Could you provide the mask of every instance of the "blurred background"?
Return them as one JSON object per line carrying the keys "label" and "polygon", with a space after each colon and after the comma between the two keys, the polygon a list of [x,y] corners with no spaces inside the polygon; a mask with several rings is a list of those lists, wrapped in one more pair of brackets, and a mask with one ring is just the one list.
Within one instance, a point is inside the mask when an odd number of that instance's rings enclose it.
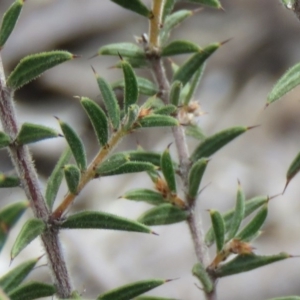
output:
{"label": "blurred background", "polygon": [[[222,0],[225,12],[206,8],[183,23],[172,35],[171,39],[188,39],[202,46],[215,42],[233,38],[211,57],[196,97],[205,113],[198,121],[207,136],[227,127],[238,125],[260,125],[237,139],[212,157],[203,180],[203,185],[210,184],[201,195],[197,208],[197,212],[206,230],[209,226],[208,208],[225,211],[234,205],[238,178],[248,198],[258,195],[274,195],[281,192],[285,184],[285,175],[289,165],[300,149],[300,106],[299,87],[291,92],[281,100],[264,110],[266,98],[273,85],[287,69],[300,61],[300,22],[291,11],[286,10],[277,0]],[[27,121],[49,126],[60,130],[54,115],[71,124],[83,138],[90,160],[97,151],[96,139],[86,116],[74,96],[87,96],[101,103],[99,92],[91,67],[111,82],[121,78],[121,70],[108,68],[118,61],[113,57],[97,57],[90,59],[97,51],[100,46],[110,43],[134,41],[134,37],[147,32],[147,23],[144,18],[122,9],[108,0],[97,1],[93,0],[27,0],[16,28],[2,52],[2,58],[8,75],[21,58],[28,54],[62,48],[82,57],[61,65],[47,72],[40,78],[16,92],[16,106],[20,123]],[[149,294],[185,300],[202,299],[202,294],[194,284],[198,282],[191,274],[191,269],[196,260],[189,232],[185,222],[174,225],[153,228],[160,236],[108,231],[61,231],[62,245],[74,285],[86,299],[95,299],[97,295],[109,289],[141,279],[154,278],[179,278],[154,290]],[[300,258],[293,258],[270,266],[220,280],[218,287],[219,300],[239,299],[243,300],[264,299],[285,295],[300,294],[299,279]],[[274,254],[284,251],[294,255],[300,255],[300,178],[296,177],[290,184],[285,194],[270,201],[268,220],[263,228],[264,234],[254,242],[256,253],[263,255]],[[97,179],[91,183],[79,196],[71,211],[87,209],[100,210],[135,219],[150,206],[136,203],[117,198],[131,188],[144,187],[151,188],[152,184],[145,174]],[[59,156],[67,144],[60,138],[41,142],[30,146],[43,188]],[[144,149],[162,151],[173,139],[168,128],[135,132],[121,143],[118,150],[134,149],[138,142]],[[28,211],[12,232],[9,240],[0,256],[0,276],[9,269],[9,251],[21,225],[31,215]],[[44,253],[40,241],[36,240],[25,249],[11,266]],[[24,199],[24,193],[19,189],[0,190],[1,207],[10,202]],[[13,169],[6,151],[0,150],[0,171],[10,173]],[[49,280],[49,275],[45,266],[35,270],[29,279]],[[12,0],[0,0],[0,16],[11,4]],[[198,7],[181,1],[176,7],[194,9]],[[66,192],[65,184],[59,192],[58,204]],[[151,78],[150,73],[142,69],[138,74]],[[195,140],[189,139],[190,150],[198,144]],[[183,62],[187,56],[174,57],[177,63]],[[175,147],[171,146],[172,154],[176,157]],[[211,249],[212,257],[215,250]]]}

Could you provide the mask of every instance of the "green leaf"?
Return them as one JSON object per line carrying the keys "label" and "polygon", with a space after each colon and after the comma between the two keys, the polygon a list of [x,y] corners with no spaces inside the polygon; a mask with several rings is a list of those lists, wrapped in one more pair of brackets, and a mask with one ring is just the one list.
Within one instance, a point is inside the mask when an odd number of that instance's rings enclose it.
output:
{"label": "green leaf", "polygon": [[[269,197],[267,196],[257,196],[246,201],[245,204],[245,209],[244,218],[248,217],[250,214],[265,204],[269,202]],[[235,208],[232,208],[232,209],[228,211],[224,214],[222,215],[225,223],[225,231],[226,233],[230,229],[230,225],[232,221],[233,216],[235,212]],[[205,236],[205,242],[207,246],[211,246],[213,243],[215,239],[214,234],[212,226],[207,232]]]}
{"label": "green leaf", "polygon": [[180,96],[182,88],[182,83],[179,81],[174,81],[171,86],[169,97],[169,102],[176,106],[176,108],[179,104]]}
{"label": "green leaf", "polygon": [[172,30],[173,29],[186,19],[194,14],[193,13],[193,12],[189,10],[180,10],[166,17],[165,20],[164,25],[160,32],[160,36],[162,44],[163,44],[167,41]]}
{"label": "green leaf", "polygon": [[208,159],[204,158],[202,158],[194,163],[190,169],[188,177],[188,195],[191,199],[195,199],[197,196],[200,185],[204,172],[205,172],[208,161]]}
{"label": "green leaf", "polygon": [[117,169],[121,166],[128,162],[129,162],[129,155],[125,152],[126,153],[123,152],[114,154],[111,156],[106,160],[100,164],[97,168],[96,173],[100,175],[112,172],[112,171]]}
{"label": "green leaf", "polygon": [[192,271],[193,275],[199,279],[202,284],[202,286],[204,290],[207,294],[213,291],[214,287],[214,285],[211,278],[207,272],[205,268],[201,262],[198,262],[198,263],[194,265]]}
{"label": "green leaf", "polygon": [[236,238],[242,240],[246,240],[250,237],[256,234],[260,229],[264,223],[266,219],[268,211],[268,206],[266,203],[258,212],[250,222],[236,235]]}
{"label": "green leaf", "polygon": [[80,181],[81,173],[78,167],[74,165],[70,164],[64,166],[64,173],[68,187],[69,190],[71,194],[77,194],[77,191],[78,185]]}
{"label": "green leaf", "polygon": [[134,125],[137,121],[139,116],[140,109],[138,105],[134,104],[133,104],[128,107],[128,109],[127,114],[124,119],[123,125],[123,129],[130,132],[134,126]]}
{"label": "green leaf", "polygon": [[172,224],[184,221],[188,218],[189,214],[187,210],[183,210],[173,205],[169,204],[162,204],[147,211],[138,218],[139,222],[149,226],[162,225]]}
{"label": "green leaf", "polygon": [[183,54],[187,54],[197,52],[202,51],[200,47],[197,45],[191,42],[183,40],[177,40],[173,41],[162,49],[161,55],[164,56],[171,56]]}
{"label": "green leaf", "polygon": [[124,8],[132,11],[136,13],[146,17],[149,18],[152,16],[152,12],[139,0],[129,0],[131,1],[125,0],[110,0],[113,2],[119,5]]}
{"label": "green leaf", "polygon": [[180,299],[170,298],[159,297],[147,296],[143,296],[139,297],[133,299],[135,300],[178,300]]}
{"label": "green leaf", "polygon": [[202,142],[199,145],[194,151],[191,156],[190,158],[193,162],[203,157],[209,157],[227,144],[240,135],[245,132],[250,128],[246,127],[238,126],[236,127],[232,127],[217,133],[214,135],[207,138]]}
{"label": "green leaf", "polygon": [[12,176],[8,176],[3,173],[0,173],[0,188],[4,188],[19,187],[21,183],[20,184],[20,179],[17,177]]}
{"label": "green leaf", "polygon": [[161,169],[165,179],[169,188],[172,193],[176,194],[177,191],[176,186],[176,182],[175,173],[172,160],[170,154],[169,150],[169,146],[168,146],[161,156]]}
{"label": "green leaf", "polygon": [[61,223],[61,228],[76,229],[106,229],[127,231],[147,233],[152,233],[151,229],[144,225],[138,222],[121,217],[112,214],[101,212],[87,211],[83,211],[69,216],[66,220]]}
{"label": "green leaf", "polygon": [[97,300],[130,300],[137,296],[138,296],[163,284],[167,282],[166,280],[160,279],[148,279],[150,280],[145,280],[122,286],[107,292],[106,293],[99,296],[98,296]]}
{"label": "green leaf", "polygon": [[175,114],[177,110],[177,107],[175,105],[171,104],[166,104],[168,105],[165,105],[159,108],[153,110],[153,114],[168,115]]}
{"label": "green leaf", "polygon": [[179,121],[176,119],[170,116],[160,115],[152,114],[145,117],[144,117],[138,121],[137,128],[142,127],[140,128],[155,127],[162,127],[177,126],[179,125]]}
{"label": "green leaf", "polygon": [[48,52],[44,52],[27,56],[21,60],[17,66],[12,72],[9,76],[7,80],[7,85],[13,89],[17,89],[28,83],[39,76],[47,70],[55,66],[74,58],[74,55],[66,51],[52,51]]}
{"label": "green leaf", "polygon": [[18,287],[32,270],[33,269],[40,258],[36,258],[38,259],[33,259],[25,262],[19,265],[7,273],[2,277],[0,279],[0,286],[5,293],[7,293]]}
{"label": "green leaf", "polygon": [[45,139],[57,137],[61,135],[55,130],[51,128],[36,124],[28,123],[24,123],[21,128],[16,138],[16,142],[20,145],[28,144],[40,141]]}
{"label": "green leaf", "polygon": [[267,265],[278,261],[286,259],[292,257],[286,253],[278,253],[280,254],[269,256],[261,256],[252,254],[244,255],[239,255],[235,258],[227,263],[222,265],[218,268],[213,271],[213,275],[217,277],[222,277],[231,275],[248,271]]}
{"label": "green leaf", "polygon": [[39,219],[30,219],[24,224],[15,241],[12,248],[11,253],[11,258],[12,260],[30,243],[37,237],[42,234],[46,227],[45,223],[41,220]]}
{"label": "green leaf", "polygon": [[165,203],[165,199],[163,198],[162,194],[152,190],[146,189],[135,189],[128,191],[120,197],[130,200],[146,202],[153,205],[159,205]]}
{"label": "green leaf", "polygon": [[103,172],[99,173],[99,169],[95,170],[98,175],[104,176],[108,176],[125,174],[141,172],[147,171],[151,171],[155,170],[155,166],[153,164],[146,162],[132,161],[130,161],[123,164],[117,168],[110,170],[112,171]]}
{"label": "green leaf", "polygon": [[108,82],[103,78],[101,77],[95,72],[95,75],[97,80],[98,86],[102,95],[103,100],[109,117],[111,121],[113,127],[116,131],[118,129],[120,121],[120,109],[117,98],[112,90],[112,88]]}
{"label": "green leaf", "polygon": [[217,252],[220,252],[223,248],[225,240],[225,225],[224,220],[222,216],[218,211],[214,210],[209,210],[210,214],[212,225],[214,232],[215,238],[216,240]]}
{"label": "green leaf", "polygon": [[214,8],[220,9],[222,8],[221,3],[217,0],[187,0],[190,2],[201,4]]}
{"label": "green leaf", "polygon": [[173,81],[179,80],[178,81],[182,82],[183,86],[185,86],[188,82],[199,69],[208,58],[222,45],[220,43],[216,43],[214,44],[208,45],[208,46],[196,53],[181,66],[174,75],[173,77]]}
{"label": "green leaf", "polygon": [[22,9],[24,2],[24,0],[16,0],[9,8],[4,14],[3,17],[1,24],[0,31],[0,50],[1,50],[12,32],[16,24]]}
{"label": "green leaf", "polygon": [[5,243],[9,233],[11,229],[23,214],[25,211],[29,206],[29,202],[27,201],[20,201],[22,202],[18,202],[11,204],[10,204],[1,209],[0,214],[0,253]]}
{"label": "green leaf", "polygon": [[163,15],[162,19],[163,21],[167,18],[166,17],[170,15],[172,11],[177,0],[165,0],[163,10]]}
{"label": "green leaf", "polygon": [[90,99],[86,97],[82,97],[81,100],[81,104],[86,112],[90,120],[93,127],[99,143],[100,145],[104,146],[107,144],[108,138],[108,121],[106,116],[104,112],[101,108],[100,106]]}
{"label": "green leaf", "polygon": [[188,88],[188,91],[183,100],[184,105],[188,105],[190,101],[193,97],[197,88],[198,87],[205,69],[206,63],[203,63],[201,67],[197,70],[192,78],[191,83]]}
{"label": "green leaf", "polygon": [[298,63],[287,71],[277,82],[269,94],[267,100],[267,104],[270,104],[274,102],[279,99],[294,88],[300,84],[300,63]]}
{"label": "green leaf", "polygon": [[58,119],[61,128],[73,155],[78,166],[82,171],[86,169],[87,165],[86,153],[85,152],[84,146],[81,140],[74,130],[66,123]]}
{"label": "green leaf", "polygon": [[[156,85],[151,81],[147,79],[142,77],[136,76],[137,83],[138,87],[139,93],[145,95],[152,96],[158,93],[158,89]],[[113,89],[120,88],[124,89],[125,83],[124,79],[122,79],[115,82],[111,85]]]}
{"label": "green leaf", "polygon": [[[149,67],[149,63],[146,57],[136,57],[138,58],[122,56],[123,60],[124,62],[124,60],[130,64],[132,68],[140,68]],[[116,68],[122,68],[122,61],[120,61],[113,66]],[[131,54],[127,52],[129,56]]]}
{"label": "green leaf", "polygon": [[8,295],[10,298],[10,300],[30,300],[45,297],[49,297],[55,294],[56,292],[56,288],[52,285],[47,284],[39,282],[36,282],[32,281],[18,287],[11,291]]}
{"label": "green leaf", "polygon": [[145,54],[143,50],[138,46],[136,44],[130,43],[117,43],[113,44],[105,45],[98,50],[98,54],[101,55],[106,55],[119,56],[127,58],[139,59],[143,59],[145,58]]}
{"label": "green leaf", "polygon": [[245,196],[241,188],[241,186],[239,182],[237,192],[235,210],[231,221],[230,228],[228,233],[227,240],[228,240],[232,239],[236,234],[240,227],[241,223],[244,218],[245,210]]}
{"label": "green leaf", "polygon": [[190,136],[196,139],[201,141],[205,139],[205,136],[202,130],[198,125],[194,124],[190,124],[185,127],[185,131],[186,135]]}
{"label": "green leaf", "polygon": [[134,72],[132,68],[128,62],[124,61],[122,61],[122,66],[125,83],[124,86],[124,110],[126,114],[129,106],[136,103],[137,102],[139,93],[137,80]]}
{"label": "green leaf", "polygon": [[139,150],[131,151],[122,152],[129,157],[130,161],[136,161],[147,162],[152,164],[158,167],[160,167],[161,154],[156,152]]}
{"label": "green leaf", "polygon": [[285,188],[285,190],[289,183],[299,171],[300,169],[300,152],[299,152],[292,162],[289,167],[286,175],[286,179],[287,179]]}
{"label": "green leaf", "polygon": [[0,149],[9,146],[10,142],[10,137],[3,132],[0,131]]}
{"label": "green leaf", "polygon": [[69,147],[67,147],[67,148],[62,154],[57,163],[48,180],[45,194],[45,198],[47,205],[51,210],[52,208],[56,197],[63,178],[63,168],[65,164],[67,164],[71,156],[71,151]]}
{"label": "green leaf", "polygon": [[286,296],[284,297],[274,298],[268,300],[300,300],[300,297],[298,296]]}

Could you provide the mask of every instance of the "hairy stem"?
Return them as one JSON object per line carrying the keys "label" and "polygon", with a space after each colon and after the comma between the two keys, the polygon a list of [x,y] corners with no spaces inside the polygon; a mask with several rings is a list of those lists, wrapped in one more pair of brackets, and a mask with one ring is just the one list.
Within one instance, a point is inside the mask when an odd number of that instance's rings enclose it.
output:
{"label": "hairy stem", "polygon": [[78,186],[76,195],[69,192],[65,197],[62,202],[52,214],[51,219],[55,220],[59,220],[63,214],[73,202],[82,189],[85,187],[88,182],[95,178],[96,173],[96,169],[99,164],[103,162],[103,161],[111,152],[119,142],[119,141],[128,133],[121,128],[112,136],[107,145],[102,148],[90,164],[86,171],[82,176]]}
{"label": "hairy stem", "polygon": [[[12,142],[8,149],[13,163],[20,179],[22,188],[23,188],[27,198],[29,199],[31,207],[35,216],[47,223],[49,219],[50,213],[47,207],[41,190],[36,171],[34,167],[32,157],[27,146],[17,146],[14,142],[19,130],[13,102],[13,91],[7,87],[1,56],[0,57],[0,117],[4,132],[10,136]],[[49,226],[42,236],[42,240],[44,244],[48,259],[49,264],[53,274],[58,296],[62,298],[68,298],[71,294],[71,286],[69,277],[64,259],[58,243],[58,233],[54,231]]]}

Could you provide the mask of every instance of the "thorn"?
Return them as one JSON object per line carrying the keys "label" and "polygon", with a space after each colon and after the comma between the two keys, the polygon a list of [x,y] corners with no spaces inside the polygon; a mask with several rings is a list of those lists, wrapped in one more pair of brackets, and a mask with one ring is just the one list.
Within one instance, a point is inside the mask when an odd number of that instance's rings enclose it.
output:
{"label": "thorn", "polygon": [[60,122],[60,120],[57,116],[53,116],[54,118]]}
{"label": "thorn", "polygon": [[169,149],[173,143],[174,142],[172,142],[168,144],[167,148],[169,151]]}
{"label": "thorn", "polygon": [[195,283],[194,284],[199,290],[203,291],[204,289],[199,286]]}
{"label": "thorn", "polygon": [[9,267],[10,267],[14,259],[15,258],[11,258],[9,265]]}
{"label": "thorn", "polygon": [[202,7],[192,10],[192,15],[193,15],[204,10],[204,9],[205,8]]}
{"label": "thorn", "polygon": [[209,183],[205,186],[198,192],[197,197],[211,184],[211,182]]}
{"label": "thorn", "polygon": [[79,55],[73,55],[75,54],[72,55],[73,59],[80,58],[83,56]]}
{"label": "thorn", "polygon": [[261,124],[256,125],[247,127],[247,130],[250,130],[261,126]]}
{"label": "thorn", "polygon": [[91,67],[95,75],[98,75],[96,71],[92,65],[91,66]]}
{"label": "thorn", "polygon": [[241,183],[239,179],[237,178],[238,185],[240,188],[241,184]]}
{"label": "thorn", "polygon": [[221,6],[218,8],[224,12],[226,12],[226,10]]}
{"label": "thorn", "polygon": [[221,46],[227,43],[234,38],[230,38],[222,42],[220,42],[220,46]]}
{"label": "thorn", "polygon": [[166,279],[165,281],[166,283],[169,282],[176,280],[179,280],[181,278],[176,278],[172,279]]}
{"label": "thorn", "polygon": [[268,107],[270,104],[271,103],[266,103],[264,107],[264,111],[267,107],[268,109]]}
{"label": "thorn", "polygon": [[59,133],[58,136],[59,137],[63,137],[65,136]]}
{"label": "thorn", "polygon": [[118,55],[121,61],[123,61],[123,58],[119,52],[118,51]]}
{"label": "thorn", "polygon": [[150,233],[154,235],[159,236],[159,234],[155,233],[157,232],[151,231]]}
{"label": "thorn", "polygon": [[285,186],[283,190],[282,195],[285,193],[286,189],[287,188],[290,181],[290,180],[289,178],[286,182]]}
{"label": "thorn", "polygon": [[268,202],[269,201],[277,197],[282,195],[282,193],[277,193],[279,194],[276,194],[268,198]]}

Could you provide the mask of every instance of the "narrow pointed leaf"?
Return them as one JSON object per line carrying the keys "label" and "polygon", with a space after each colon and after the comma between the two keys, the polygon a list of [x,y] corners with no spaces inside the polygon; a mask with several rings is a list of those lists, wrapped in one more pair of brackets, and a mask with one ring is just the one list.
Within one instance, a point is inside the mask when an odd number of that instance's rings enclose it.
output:
{"label": "narrow pointed leaf", "polygon": [[203,132],[201,128],[198,125],[194,124],[196,125],[191,124],[186,126],[185,131],[186,135],[190,136],[196,139],[201,141],[205,139],[206,137]]}
{"label": "narrow pointed leaf", "polygon": [[116,130],[118,129],[120,121],[120,109],[117,98],[112,90],[112,88],[108,82],[96,73],[95,75],[97,80],[98,86],[100,90],[107,112],[112,124],[113,128]]}
{"label": "narrow pointed leaf", "polygon": [[193,12],[189,10],[180,10],[166,17],[165,20],[164,25],[161,31],[160,30],[160,35],[162,44],[165,44],[166,40],[167,41],[172,30],[182,22],[189,17],[193,15]]}
{"label": "narrow pointed leaf", "polygon": [[40,141],[45,139],[57,137],[61,135],[55,130],[51,128],[36,124],[28,123],[24,123],[21,128],[17,136],[16,141],[19,145],[29,144],[32,143]]}
{"label": "narrow pointed leaf", "polygon": [[239,229],[240,226],[243,219],[244,219],[245,209],[245,197],[244,193],[241,188],[240,184],[239,183],[237,192],[235,210],[231,221],[230,228],[228,233],[227,240],[228,240],[232,239],[236,234]]}
{"label": "narrow pointed leaf", "polygon": [[175,172],[173,166],[173,164],[169,150],[169,146],[163,153],[161,157],[161,169],[165,179],[169,188],[172,193],[176,194],[177,189],[176,187],[176,183]]}
{"label": "narrow pointed leaf", "polygon": [[17,89],[35,79],[43,73],[49,69],[55,66],[74,58],[73,54],[65,51],[52,51],[48,52],[44,52],[27,56],[21,60],[17,66],[12,72],[9,76],[7,80],[7,85],[13,89]]}
{"label": "narrow pointed leaf", "polygon": [[11,291],[21,284],[27,276],[32,270],[33,269],[40,258],[30,260],[23,263],[19,265],[7,273],[2,277],[0,279],[0,286],[5,293],[7,293]]}
{"label": "narrow pointed leaf", "polygon": [[192,270],[192,274],[199,279],[205,292],[208,293],[212,292],[214,285],[211,278],[207,272],[205,268],[201,262],[198,262],[198,263],[194,265]]}
{"label": "narrow pointed leaf", "polygon": [[25,211],[29,206],[29,202],[27,201],[20,201],[22,202],[18,202],[11,204],[10,204],[1,209],[0,214],[0,253],[5,243],[9,233],[11,229],[23,214]]}
{"label": "narrow pointed leaf", "polygon": [[248,130],[248,128],[247,127],[237,126],[238,127],[233,127],[222,131],[217,133],[214,135],[207,138],[202,142],[200,144],[194,151],[191,156],[191,161],[195,161],[203,157],[209,157],[227,144],[240,135]]}
{"label": "narrow pointed leaf", "polygon": [[117,56],[121,55],[121,57],[137,59],[140,58],[142,59],[145,58],[145,54],[143,50],[138,46],[136,44],[130,43],[115,43],[117,44],[112,44],[106,45],[102,47],[98,50],[98,54],[101,55],[106,55]]}
{"label": "narrow pointed leaf", "polygon": [[[138,87],[139,93],[145,95],[152,96],[158,93],[158,89],[156,85],[151,81],[147,79],[142,77],[136,76]],[[121,88],[123,89],[125,85],[125,83],[124,79],[123,79],[115,82],[111,85],[113,89],[117,88]]]}
{"label": "narrow pointed leaf", "polygon": [[205,5],[210,7],[219,9],[222,8],[221,3],[217,0],[187,0],[190,2],[201,4]]}
{"label": "narrow pointed leaf", "polygon": [[287,172],[286,177],[287,180],[286,187],[288,184],[300,170],[300,152],[299,152],[290,165]]}
{"label": "narrow pointed leaf", "polygon": [[157,152],[136,150],[134,151],[127,151],[123,153],[129,156],[130,161],[136,161],[147,162],[152,164],[158,167],[160,167],[161,154]]}
{"label": "narrow pointed leaf", "polygon": [[52,285],[47,284],[39,282],[36,282],[32,281],[17,287],[8,294],[10,298],[10,300],[31,300],[44,297],[48,297],[53,296],[56,292],[56,288]]}
{"label": "narrow pointed leaf", "polygon": [[[248,216],[263,205],[269,202],[269,197],[267,196],[259,196],[250,199],[245,202],[245,209],[244,218],[248,217]],[[225,223],[225,232],[228,232],[235,210],[235,208],[233,208],[222,215]],[[211,246],[215,240],[214,232],[212,226],[207,232],[205,236],[205,242],[207,246]]]}
{"label": "narrow pointed leaf", "polygon": [[146,189],[136,189],[128,191],[120,197],[130,200],[147,202],[148,203],[154,205],[159,205],[165,203],[165,199],[163,198],[162,194],[152,190]]}
{"label": "narrow pointed leaf", "polygon": [[75,131],[66,123],[59,120],[59,123],[65,137],[74,157],[76,162],[78,166],[81,170],[85,170],[87,165],[86,155],[83,143]]}
{"label": "narrow pointed leaf", "polygon": [[75,194],[77,193],[77,190],[81,175],[79,168],[77,166],[69,164],[64,166],[64,172],[66,180],[70,193]]}
{"label": "narrow pointed leaf", "polygon": [[14,243],[11,252],[11,259],[13,259],[30,243],[44,231],[46,226],[44,222],[42,220],[36,219],[29,219],[23,226]]}
{"label": "narrow pointed leaf", "polygon": [[222,277],[231,275],[252,270],[272,263],[292,257],[289,254],[285,253],[278,253],[280,254],[269,256],[261,256],[252,254],[244,255],[239,255],[228,263],[222,265],[213,272],[215,277]]}
{"label": "narrow pointed leaf", "polygon": [[7,188],[16,187],[20,186],[20,179],[17,177],[12,176],[8,176],[2,173],[0,173],[0,188]]}
{"label": "narrow pointed leaf", "polygon": [[120,166],[119,167],[107,172],[103,172],[100,174],[98,169],[96,173],[102,176],[108,176],[125,174],[141,172],[148,171],[152,171],[156,169],[154,165],[150,163],[146,162],[133,161],[129,161]]}
{"label": "narrow pointed leaf", "polygon": [[182,54],[187,54],[201,51],[201,48],[197,45],[191,42],[183,40],[176,40],[174,41],[173,41],[162,49],[161,55],[164,56],[172,56]]}
{"label": "narrow pointed leaf", "polygon": [[188,179],[188,195],[191,199],[195,199],[198,193],[198,192],[201,182],[204,172],[205,172],[208,161],[208,159],[204,158],[202,158],[194,163],[191,168],[189,172]]}
{"label": "narrow pointed leaf", "polygon": [[180,95],[182,88],[182,83],[179,81],[174,81],[171,86],[169,98],[170,100],[168,101],[177,107],[179,105]]}
{"label": "narrow pointed leaf", "polygon": [[71,156],[71,151],[69,147],[67,147],[67,148],[62,154],[57,163],[48,180],[45,194],[45,198],[47,205],[51,210],[52,208],[56,197],[63,178],[63,168],[65,164],[67,164]]}
{"label": "narrow pointed leaf", "polygon": [[179,125],[179,121],[176,119],[170,116],[160,115],[152,114],[143,118],[138,121],[137,127],[145,128],[150,127],[164,127],[177,126]]}
{"label": "narrow pointed leaf", "polygon": [[168,105],[164,105],[164,106],[153,110],[153,114],[167,115],[171,115],[176,113],[177,109],[177,107],[175,105],[171,104],[166,104]]}
{"label": "narrow pointed leaf", "polygon": [[0,31],[0,50],[2,48],[12,32],[16,24],[23,6],[24,4],[24,0],[16,0],[9,8],[4,14],[3,17],[1,24]]}
{"label": "narrow pointed leaf", "polygon": [[269,94],[267,100],[267,104],[270,104],[274,102],[279,99],[294,88],[300,84],[300,63],[298,63],[287,71],[277,82]]}
{"label": "narrow pointed leaf", "polygon": [[216,240],[217,252],[220,252],[223,248],[225,240],[225,227],[224,220],[222,216],[218,211],[214,210],[209,210],[210,214],[212,225],[214,232],[215,238]]}
{"label": "narrow pointed leaf", "polygon": [[131,1],[125,0],[110,0],[113,2],[125,8],[143,16],[150,18],[152,14],[150,10],[139,0],[129,0]]}
{"label": "narrow pointed leaf", "polygon": [[127,153],[125,152],[126,153],[120,152],[122,153],[118,153],[114,154],[111,156],[97,167],[96,173],[100,175],[107,173],[109,173],[123,165],[129,161],[129,157]]}
{"label": "narrow pointed leaf", "polygon": [[188,89],[188,91],[186,95],[183,100],[183,103],[186,105],[188,105],[190,101],[191,100],[193,99],[195,92],[197,88],[198,87],[205,69],[206,63],[203,63],[201,67],[196,71],[191,81],[191,83]]}
{"label": "narrow pointed leaf", "polygon": [[172,224],[184,221],[188,218],[188,212],[173,205],[169,204],[162,204],[147,211],[137,219],[139,222],[149,226],[162,225]]}
{"label": "narrow pointed leaf", "polygon": [[150,280],[146,280],[140,281],[117,288],[99,296],[98,296],[97,300],[130,300],[137,296],[138,296],[163,284],[166,283],[166,280],[160,279],[148,279]]}
{"label": "narrow pointed leaf", "polygon": [[10,142],[10,137],[3,132],[0,131],[0,149],[5,147],[9,146]]}
{"label": "narrow pointed leaf", "polygon": [[[149,67],[149,62],[145,56],[141,57],[133,58],[135,57],[128,57],[121,55],[124,61],[128,62],[131,66],[131,67],[136,69],[137,68],[142,68]],[[122,68],[122,61],[120,61],[113,66],[116,68]],[[127,52],[128,56],[129,55],[131,54]]]}
{"label": "narrow pointed leaf", "polygon": [[[101,108],[100,106],[90,99],[82,96],[81,100],[81,104],[86,112],[90,120],[93,127],[99,143],[100,145],[104,146],[107,144],[108,138],[108,121],[106,116],[104,112]],[[119,124],[114,124],[117,125]]]}
{"label": "narrow pointed leaf", "polygon": [[140,109],[138,105],[134,104],[133,104],[128,107],[127,115],[125,116],[123,128],[125,131],[129,131],[130,132],[133,128],[135,123],[138,121]]}
{"label": "narrow pointed leaf", "polygon": [[260,229],[264,223],[266,219],[268,212],[268,208],[267,204],[263,206],[249,223],[236,235],[236,238],[242,240],[246,240],[250,237],[256,234]]}
{"label": "narrow pointed leaf", "polygon": [[181,82],[182,82],[183,86],[188,82],[203,64],[220,46],[221,44],[217,43],[216,44],[212,44],[206,47],[202,50],[195,54],[189,59],[179,68],[175,74],[174,73],[173,81],[177,80]]}
{"label": "narrow pointed leaf", "polygon": [[124,110],[126,114],[129,106],[136,103],[137,102],[139,93],[137,80],[134,72],[132,68],[128,62],[124,61],[123,60],[122,65],[125,83],[124,86]]}
{"label": "narrow pointed leaf", "polygon": [[121,217],[112,214],[101,212],[87,211],[83,211],[70,216],[61,224],[61,228],[76,229],[109,229],[114,230],[129,231],[147,233],[152,233],[151,229],[144,225],[138,222]]}

